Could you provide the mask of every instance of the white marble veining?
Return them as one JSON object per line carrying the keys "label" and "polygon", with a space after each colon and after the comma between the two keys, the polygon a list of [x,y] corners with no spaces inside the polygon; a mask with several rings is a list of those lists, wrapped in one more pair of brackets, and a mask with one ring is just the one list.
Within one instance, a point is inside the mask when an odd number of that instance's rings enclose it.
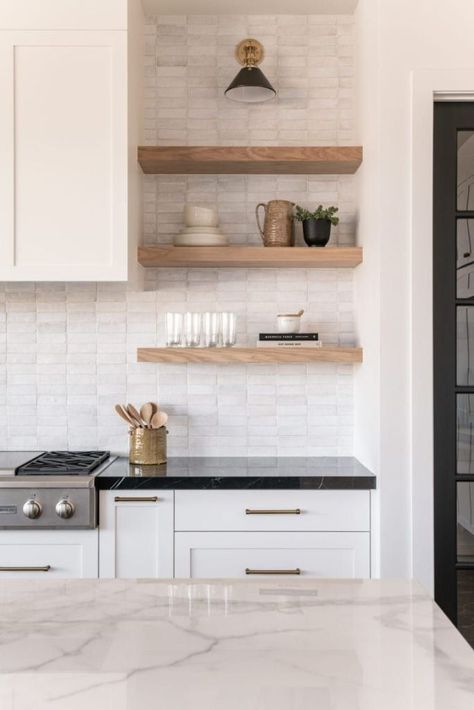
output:
{"label": "white marble veining", "polygon": [[422,590],[408,581],[357,581],[295,580],[287,579],[245,582],[139,581],[128,580],[12,581],[0,584],[0,706],[2,710],[147,710],[153,708],[168,710],[446,710],[471,710],[474,705],[474,652]]}

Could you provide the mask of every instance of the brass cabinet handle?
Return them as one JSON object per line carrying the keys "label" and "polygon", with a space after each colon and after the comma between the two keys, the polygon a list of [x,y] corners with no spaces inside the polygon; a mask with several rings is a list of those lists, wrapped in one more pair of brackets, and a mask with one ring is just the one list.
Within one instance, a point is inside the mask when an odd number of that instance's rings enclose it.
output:
{"label": "brass cabinet handle", "polygon": [[245,575],[301,575],[301,568],[289,569],[279,569],[281,570],[273,569],[255,569],[245,568]]}
{"label": "brass cabinet handle", "polygon": [[142,497],[138,497],[116,496],[114,499],[115,502],[156,502],[160,499],[156,496]]}
{"label": "brass cabinet handle", "polygon": [[43,566],[0,566],[0,572],[48,572],[51,568],[50,564]]}
{"label": "brass cabinet handle", "polygon": [[301,508],[291,509],[248,509],[244,510],[246,515],[301,515]]}

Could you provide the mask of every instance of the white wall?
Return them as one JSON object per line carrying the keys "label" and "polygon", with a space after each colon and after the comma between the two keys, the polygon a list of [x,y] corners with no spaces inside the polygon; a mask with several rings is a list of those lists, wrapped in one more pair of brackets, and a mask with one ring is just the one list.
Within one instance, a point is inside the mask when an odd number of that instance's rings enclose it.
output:
{"label": "white wall", "polygon": [[[469,0],[448,3],[444,0],[360,0],[356,16],[359,36],[365,48],[360,65],[360,81],[365,90],[359,94],[361,116],[373,109],[378,119],[371,124],[366,120],[362,128],[365,150],[376,155],[361,175],[361,210],[372,212],[372,217],[363,215],[365,227],[360,236],[374,256],[379,249],[380,283],[374,283],[373,298],[380,301],[380,315],[375,326],[380,335],[379,344],[372,342],[371,350],[380,367],[380,381],[377,393],[367,383],[359,382],[357,396],[367,393],[368,406],[355,416],[368,417],[368,410],[380,398],[380,432],[357,429],[355,450],[376,451],[380,462],[379,481],[381,574],[386,575],[415,575],[430,589],[433,581],[432,492],[432,453],[431,270],[431,201],[425,201],[428,186],[431,191],[431,175],[420,169],[420,160],[430,165],[431,155],[418,157],[418,144],[413,140],[417,130],[429,135],[432,129],[429,110],[424,114],[425,128],[417,126],[412,114],[414,108],[412,87],[426,70],[453,70],[452,76],[474,69],[474,56],[472,52],[472,28],[474,21],[474,4]],[[364,294],[372,275],[367,274],[358,285],[358,293]],[[450,89],[445,82],[434,90]],[[473,81],[465,89],[474,90]]]}
{"label": "white wall", "polygon": [[372,515],[374,528],[372,566],[376,574],[380,573],[380,471],[380,329],[381,325],[380,304],[381,281],[379,224],[380,220],[379,179],[379,143],[378,138],[380,130],[377,93],[373,89],[377,82],[378,20],[377,13],[365,4],[361,4],[356,15],[355,89],[356,105],[356,141],[363,146],[363,162],[357,174],[358,190],[358,216],[357,241],[364,249],[364,263],[355,271],[355,308],[357,333],[364,350],[364,366],[355,372],[354,406],[354,455],[378,475],[378,489],[372,496],[373,506]]}

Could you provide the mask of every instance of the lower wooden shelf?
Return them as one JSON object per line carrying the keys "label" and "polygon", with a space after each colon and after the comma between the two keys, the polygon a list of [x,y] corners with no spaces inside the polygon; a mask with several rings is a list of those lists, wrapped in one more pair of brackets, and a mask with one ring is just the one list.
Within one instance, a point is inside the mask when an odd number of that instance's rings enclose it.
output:
{"label": "lower wooden shelf", "polygon": [[362,262],[363,252],[361,247],[331,247],[319,248],[297,247],[265,247],[243,246],[205,247],[177,247],[170,245],[152,245],[139,247],[138,252],[138,262],[145,267],[213,267],[276,268],[280,267],[293,268],[353,268]]}
{"label": "lower wooden shelf", "polygon": [[138,362],[163,363],[293,363],[320,362],[332,362],[345,364],[360,363],[363,359],[363,348],[350,347],[324,346],[320,348],[307,348],[293,349],[278,347],[259,348],[255,347],[205,348],[158,347],[154,348],[137,348]]}

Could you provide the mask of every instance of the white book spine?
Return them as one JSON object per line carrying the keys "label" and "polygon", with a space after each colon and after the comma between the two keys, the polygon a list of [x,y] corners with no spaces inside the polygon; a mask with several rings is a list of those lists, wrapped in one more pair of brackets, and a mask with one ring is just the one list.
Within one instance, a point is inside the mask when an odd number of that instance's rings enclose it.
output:
{"label": "white book spine", "polygon": [[322,341],[257,341],[257,347],[268,348],[274,347],[283,348],[293,349],[298,348],[308,348],[313,349],[322,347]]}

